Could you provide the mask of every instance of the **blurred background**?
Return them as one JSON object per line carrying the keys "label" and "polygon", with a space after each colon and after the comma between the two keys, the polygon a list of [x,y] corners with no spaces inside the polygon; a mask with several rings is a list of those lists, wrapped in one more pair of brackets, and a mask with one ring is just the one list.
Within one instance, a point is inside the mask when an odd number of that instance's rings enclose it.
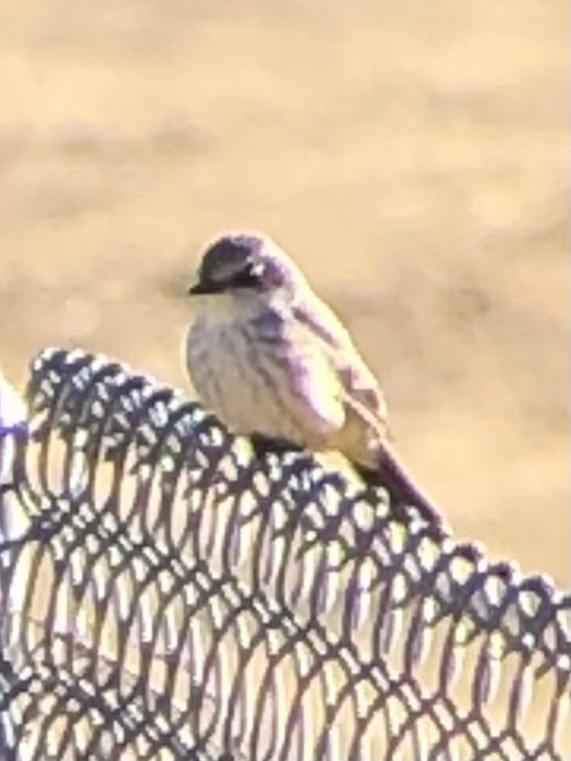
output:
{"label": "blurred background", "polygon": [[7,375],[19,385],[31,355],[46,345],[78,346],[114,356],[165,381],[189,389],[181,365],[181,340],[192,314],[184,295],[204,243],[227,229],[252,228],[267,231],[299,262],[317,289],[344,319],[387,393],[397,448],[421,483],[445,507],[458,537],[483,540],[493,557],[512,556],[528,571],[549,571],[560,584],[569,584],[569,208],[568,11],[562,0],[485,0],[470,4],[449,0],[326,0],[255,0],[239,3],[216,0],[19,0],[0,0],[0,357]]}

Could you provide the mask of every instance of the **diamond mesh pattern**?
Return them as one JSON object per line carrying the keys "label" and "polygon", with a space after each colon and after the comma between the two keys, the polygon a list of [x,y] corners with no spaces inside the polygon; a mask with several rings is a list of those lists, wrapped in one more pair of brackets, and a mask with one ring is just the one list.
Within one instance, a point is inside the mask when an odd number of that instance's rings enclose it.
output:
{"label": "diamond mesh pattern", "polygon": [[0,562],[0,759],[149,759],[355,761],[570,759],[569,702],[571,600],[542,577],[523,577],[511,562],[491,564],[477,545],[456,543],[445,531],[426,524],[412,507],[406,526],[392,517],[386,491],[359,485],[307,455],[291,452],[255,457],[247,440],[230,436],[214,417],[147,378],[132,375],[123,367],[84,353],[47,349],[33,361],[27,395],[28,429],[4,431],[1,447]]}

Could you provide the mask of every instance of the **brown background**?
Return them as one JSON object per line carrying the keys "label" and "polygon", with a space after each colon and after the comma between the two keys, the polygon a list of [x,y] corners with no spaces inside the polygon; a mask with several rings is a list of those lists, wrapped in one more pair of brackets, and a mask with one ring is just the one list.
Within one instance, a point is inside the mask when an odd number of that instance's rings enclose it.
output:
{"label": "brown background", "polygon": [[459,536],[484,540],[492,555],[512,556],[527,570],[546,570],[561,584],[569,584],[569,358],[567,9],[562,0],[407,1],[381,0],[278,0],[234,3],[220,0],[1,0],[0,5],[0,358],[11,380],[22,382],[30,355],[47,344],[78,346],[111,354],[178,386],[186,383],[180,364],[180,341],[190,314],[184,294],[202,245],[216,233],[233,228],[259,228],[272,234],[306,270],[316,288],[344,317],[387,392],[398,448],[420,481],[444,505]]}

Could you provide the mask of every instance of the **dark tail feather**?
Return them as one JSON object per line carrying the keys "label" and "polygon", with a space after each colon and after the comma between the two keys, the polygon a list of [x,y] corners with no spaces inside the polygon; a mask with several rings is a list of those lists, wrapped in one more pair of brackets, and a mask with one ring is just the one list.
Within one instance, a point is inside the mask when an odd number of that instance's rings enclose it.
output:
{"label": "dark tail feather", "polygon": [[410,520],[411,512],[408,508],[415,508],[423,519],[430,524],[444,529],[445,520],[442,512],[428,496],[415,482],[389,446],[385,444],[380,456],[378,468],[374,470],[361,470],[364,480],[371,484],[381,486],[387,490],[391,499],[391,506],[396,517],[405,521]]}

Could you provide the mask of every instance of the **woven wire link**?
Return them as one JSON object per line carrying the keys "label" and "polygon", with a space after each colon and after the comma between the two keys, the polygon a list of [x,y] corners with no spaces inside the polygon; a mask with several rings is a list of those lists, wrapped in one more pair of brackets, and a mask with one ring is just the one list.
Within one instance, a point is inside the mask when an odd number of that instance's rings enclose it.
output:
{"label": "woven wire link", "polygon": [[2,478],[0,536],[0,759],[172,759],[274,761],[467,761],[571,758],[569,739],[569,681],[571,657],[571,600],[543,577],[523,577],[513,563],[489,563],[477,545],[456,543],[445,531],[426,524],[411,506],[406,525],[392,517],[389,497],[382,488],[362,487],[303,453],[287,452],[255,457],[247,440],[229,435],[216,419],[178,395],[101,358],[75,351],[46,350],[33,361],[27,395],[28,431],[5,431],[1,447]]}

